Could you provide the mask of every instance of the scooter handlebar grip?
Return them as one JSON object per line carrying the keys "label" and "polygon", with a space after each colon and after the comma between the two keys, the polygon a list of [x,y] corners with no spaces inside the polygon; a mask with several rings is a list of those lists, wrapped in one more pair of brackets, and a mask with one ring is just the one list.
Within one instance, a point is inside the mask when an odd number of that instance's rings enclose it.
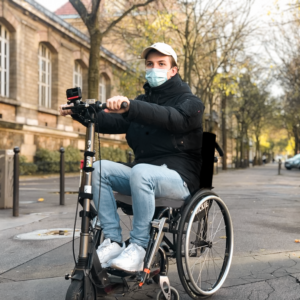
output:
{"label": "scooter handlebar grip", "polygon": [[[124,101],[123,103],[122,101],[121,108],[127,108],[128,107],[128,103]],[[102,109],[107,109],[107,107],[106,103],[103,103],[101,106]]]}

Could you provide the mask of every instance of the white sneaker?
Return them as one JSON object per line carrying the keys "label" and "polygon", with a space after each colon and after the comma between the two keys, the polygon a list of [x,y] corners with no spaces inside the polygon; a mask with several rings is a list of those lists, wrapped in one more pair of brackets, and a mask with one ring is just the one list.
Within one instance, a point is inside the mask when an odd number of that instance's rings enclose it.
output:
{"label": "white sneaker", "polygon": [[113,268],[122,270],[132,272],[142,271],[143,269],[144,262],[143,262],[146,252],[144,248],[134,243],[131,243],[118,257],[111,260],[110,265]]}
{"label": "white sneaker", "polygon": [[97,251],[98,256],[100,261],[103,268],[106,268],[110,266],[110,261],[115,258],[118,257],[125,248],[125,244],[123,241],[123,245],[121,248],[120,245],[114,242],[112,244],[110,238],[108,238],[104,240],[98,248]]}

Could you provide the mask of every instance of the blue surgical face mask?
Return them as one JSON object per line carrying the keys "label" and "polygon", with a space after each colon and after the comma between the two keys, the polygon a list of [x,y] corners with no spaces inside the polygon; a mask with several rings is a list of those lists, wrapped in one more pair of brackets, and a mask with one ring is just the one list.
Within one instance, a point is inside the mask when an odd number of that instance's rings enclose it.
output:
{"label": "blue surgical face mask", "polygon": [[151,87],[156,87],[161,85],[167,81],[168,80],[167,75],[167,74],[169,70],[165,69],[162,69],[153,68],[149,69],[146,69],[146,73],[145,77]]}

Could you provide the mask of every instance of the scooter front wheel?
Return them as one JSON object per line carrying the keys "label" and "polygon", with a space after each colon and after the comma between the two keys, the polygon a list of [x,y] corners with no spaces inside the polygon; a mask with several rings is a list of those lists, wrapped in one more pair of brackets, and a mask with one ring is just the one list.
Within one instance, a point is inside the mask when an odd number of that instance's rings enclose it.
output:
{"label": "scooter front wheel", "polygon": [[83,298],[83,281],[73,280],[70,285],[67,292],[65,300],[82,300]]}
{"label": "scooter front wheel", "polygon": [[[180,298],[178,291],[175,288],[171,287],[170,288],[171,300],[179,300]],[[166,300],[166,298],[162,290],[160,290],[157,295],[157,296],[156,300]]]}

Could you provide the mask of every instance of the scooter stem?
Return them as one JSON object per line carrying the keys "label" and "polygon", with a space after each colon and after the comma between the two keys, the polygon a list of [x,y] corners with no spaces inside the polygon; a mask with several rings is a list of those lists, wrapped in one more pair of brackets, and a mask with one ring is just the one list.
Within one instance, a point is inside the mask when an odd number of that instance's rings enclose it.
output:
{"label": "scooter stem", "polygon": [[[85,195],[89,195],[88,194],[92,195],[92,187],[91,182],[92,184],[93,158],[92,153],[94,153],[94,146],[95,124],[90,121],[87,127],[87,136],[85,152],[83,172],[85,173],[83,177],[84,183],[83,190],[80,191]],[[82,218],[80,238],[79,261],[84,262],[82,261],[87,260],[88,256],[89,234],[89,229],[90,217],[89,217],[91,197],[84,197]],[[91,120],[95,119],[94,118],[94,114],[91,114]]]}

